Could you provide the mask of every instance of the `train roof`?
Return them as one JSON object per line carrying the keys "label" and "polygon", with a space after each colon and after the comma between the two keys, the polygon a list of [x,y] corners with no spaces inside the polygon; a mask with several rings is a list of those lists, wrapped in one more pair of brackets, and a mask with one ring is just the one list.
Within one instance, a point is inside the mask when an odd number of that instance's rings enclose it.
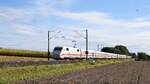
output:
{"label": "train roof", "polygon": [[57,46],[53,48],[59,47],[72,49],[81,49],[79,48],[70,47],[64,46]]}

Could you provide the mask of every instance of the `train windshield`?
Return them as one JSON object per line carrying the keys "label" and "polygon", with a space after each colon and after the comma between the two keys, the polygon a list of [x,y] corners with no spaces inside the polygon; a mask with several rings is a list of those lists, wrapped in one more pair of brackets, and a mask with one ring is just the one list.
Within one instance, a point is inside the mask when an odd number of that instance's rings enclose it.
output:
{"label": "train windshield", "polygon": [[62,49],[62,47],[56,47],[55,46],[54,51],[61,51]]}

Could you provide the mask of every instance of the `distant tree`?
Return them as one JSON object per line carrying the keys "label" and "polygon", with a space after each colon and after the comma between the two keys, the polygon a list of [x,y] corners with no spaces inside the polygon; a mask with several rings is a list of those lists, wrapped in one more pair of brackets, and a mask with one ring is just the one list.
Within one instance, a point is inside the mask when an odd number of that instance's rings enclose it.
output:
{"label": "distant tree", "polygon": [[131,51],[130,56],[132,56],[132,58],[136,58],[136,56],[137,58],[136,53],[132,53]]}
{"label": "distant tree", "polygon": [[120,45],[116,45],[115,48],[119,50],[120,50],[121,54],[128,55],[130,55],[129,51],[126,46]]}
{"label": "distant tree", "polygon": [[120,50],[117,49],[113,47],[105,47],[100,51],[105,52],[113,53],[117,54],[121,54]]}
{"label": "distant tree", "polygon": [[131,57],[136,59],[134,60],[140,60],[138,61],[143,60],[150,60],[150,55],[149,55],[144,52],[138,52],[137,54],[135,53],[130,52],[132,53],[130,53],[126,46],[121,45],[117,45],[114,47],[105,47],[101,49],[102,52],[106,52],[110,53],[121,54],[131,56],[133,56]]}
{"label": "distant tree", "polygon": [[143,60],[148,60],[149,59],[149,55],[148,55],[144,52],[139,52],[138,51],[137,56],[138,61]]}
{"label": "distant tree", "polygon": [[150,55],[147,54],[147,59],[150,60]]}
{"label": "distant tree", "polygon": [[117,45],[114,47],[105,47],[100,51],[105,52],[106,52],[118,54],[121,54],[130,56],[129,50],[128,50],[126,46],[121,45]]}
{"label": "distant tree", "polygon": [[148,55],[148,60],[150,60],[150,55]]}

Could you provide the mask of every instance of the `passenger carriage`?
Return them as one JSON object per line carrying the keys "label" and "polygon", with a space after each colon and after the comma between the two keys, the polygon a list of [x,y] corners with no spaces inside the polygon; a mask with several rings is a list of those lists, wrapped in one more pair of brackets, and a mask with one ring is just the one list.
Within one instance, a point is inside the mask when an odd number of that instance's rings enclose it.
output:
{"label": "passenger carriage", "polygon": [[[86,57],[86,50],[83,50],[79,48],[66,47],[58,46],[59,47],[55,47],[53,51],[53,56],[51,56],[55,59],[85,59]],[[88,58],[101,59],[114,59],[119,58],[120,59],[127,58],[131,58],[131,56],[129,56],[117,54],[110,53],[97,51],[92,50],[88,50]]]}

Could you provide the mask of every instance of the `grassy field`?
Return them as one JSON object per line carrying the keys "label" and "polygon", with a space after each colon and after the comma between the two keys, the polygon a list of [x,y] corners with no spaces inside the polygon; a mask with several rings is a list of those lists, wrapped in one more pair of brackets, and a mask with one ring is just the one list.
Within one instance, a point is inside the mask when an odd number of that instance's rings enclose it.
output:
{"label": "grassy field", "polygon": [[132,61],[134,62],[130,62],[119,64],[115,64],[102,67],[96,67],[92,69],[84,70],[79,72],[75,72],[59,76],[51,78],[48,77],[44,78],[37,79],[33,80],[28,80],[18,81],[17,84],[50,84],[150,84],[150,61]]}
{"label": "grassy field", "polygon": [[103,65],[116,63],[120,63],[123,61],[117,61],[107,60],[109,61],[105,60],[107,61],[96,61],[96,63],[94,64],[89,63],[85,62],[72,63],[68,64],[64,64],[50,65],[45,65],[33,66],[17,67],[12,67],[0,68],[0,84],[14,82],[18,80],[28,80],[35,79],[43,77],[48,77],[46,76],[50,77],[63,74],[70,72],[81,70],[83,70],[89,68],[94,68],[94,67]]}
{"label": "grassy field", "polygon": [[36,51],[28,50],[24,50],[10,49],[0,49],[0,55],[9,56],[14,56],[27,57],[39,57],[43,58],[47,57],[47,52]]}
{"label": "grassy field", "polygon": [[9,56],[0,56],[0,62],[14,61],[38,61],[42,60],[43,61],[47,61],[47,58],[41,58],[27,57],[23,57]]}

